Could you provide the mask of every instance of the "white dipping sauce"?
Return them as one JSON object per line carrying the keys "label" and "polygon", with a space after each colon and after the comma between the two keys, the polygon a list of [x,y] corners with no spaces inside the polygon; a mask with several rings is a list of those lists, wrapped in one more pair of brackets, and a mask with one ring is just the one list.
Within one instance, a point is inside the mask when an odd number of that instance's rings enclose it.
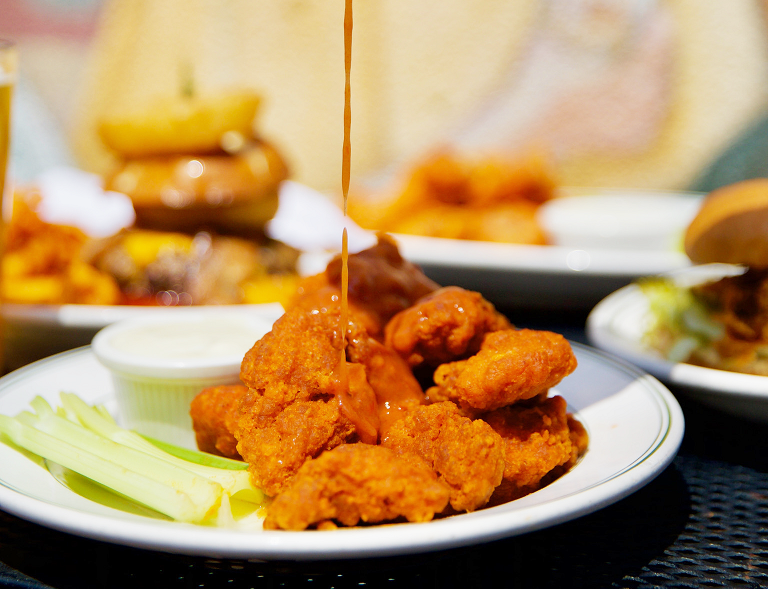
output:
{"label": "white dipping sauce", "polygon": [[228,319],[205,319],[187,321],[182,323],[150,324],[136,326],[131,329],[116,333],[109,339],[109,344],[116,350],[130,355],[150,358],[183,359],[215,359],[235,356],[241,359],[254,343],[264,335],[263,331],[255,329],[253,325]]}
{"label": "white dipping sauce", "polygon": [[115,323],[98,332],[92,342],[92,348],[99,361],[112,371],[144,377],[163,378],[193,378],[236,377],[239,373],[240,365],[246,352],[271,329],[273,319],[238,310],[224,311],[198,309],[175,309],[164,316],[152,314]]}

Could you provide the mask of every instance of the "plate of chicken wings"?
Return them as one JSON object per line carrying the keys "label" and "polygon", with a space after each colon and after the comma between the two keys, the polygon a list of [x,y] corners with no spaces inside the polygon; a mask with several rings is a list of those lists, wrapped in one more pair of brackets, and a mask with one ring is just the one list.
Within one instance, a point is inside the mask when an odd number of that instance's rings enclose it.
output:
{"label": "plate of chicken wings", "polygon": [[[682,439],[684,425],[682,411],[672,395],[658,381],[630,365],[578,344],[572,344],[579,366],[549,394],[561,396],[589,434],[589,448],[570,471],[543,488],[521,498],[497,506],[420,523],[402,523],[380,526],[362,526],[326,531],[247,531],[211,528],[156,519],[124,511],[95,502],[76,493],[58,482],[45,467],[7,446],[0,445],[0,508],[20,517],[73,534],[114,543],[183,554],[239,558],[310,560],[356,558],[418,553],[480,543],[521,534],[555,525],[601,509],[636,491],[662,472],[674,457]],[[53,403],[61,390],[74,391],[86,401],[115,410],[116,405],[110,375],[86,347],[43,360],[3,377],[0,387],[0,413],[15,414],[27,408],[30,400],[39,393]]]}
{"label": "plate of chicken wings", "polygon": [[[381,236],[378,244],[349,258],[349,303],[346,312],[340,306],[341,262],[335,259],[322,273],[308,279],[286,311],[243,357],[239,384],[214,386],[202,391],[190,405],[190,421],[199,449],[246,461],[251,483],[270,497],[259,525],[219,527],[179,523],[98,499],[62,482],[43,464],[5,444],[0,444],[0,508],[41,524],[96,539],[171,552],[238,558],[283,559],[328,559],[382,556],[451,548],[524,533],[570,520],[615,502],[648,482],[671,463],[685,430],[682,413],[672,394],[652,377],[627,364],[551,332],[517,329],[478,293],[455,287],[440,287],[400,256],[393,241]],[[19,414],[39,395],[54,404],[60,391],[74,392],[87,403],[101,406],[120,420],[110,375],[87,347],[40,361],[0,378],[0,414]]]}

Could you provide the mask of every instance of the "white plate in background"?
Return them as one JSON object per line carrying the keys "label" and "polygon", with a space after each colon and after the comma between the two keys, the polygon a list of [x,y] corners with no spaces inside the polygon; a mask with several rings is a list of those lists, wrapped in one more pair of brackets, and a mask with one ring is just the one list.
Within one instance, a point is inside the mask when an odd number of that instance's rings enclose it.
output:
{"label": "white plate in background", "polygon": [[[431,551],[479,543],[517,535],[561,523],[603,508],[634,492],[658,475],[673,459],[683,438],[684,422],[680,407],[669,391],[654,378],[621,361],[609,358],[593,349],[577,344],[573,345],[580,366],[557,387],[590,434],[590,444],[586,454],[572,470],[548,486],[521,499],[496,507],[425,523],[345,529],[330,532],[234,531],[159,520],[107,507],[76,494],[58,482],[46,469],[0,442],[0,508],[18,516],[55,529],[103,541],[175,553],[214,557],[307,560],[374,557]],[[61,354],[21,369],[0,379],[0,413],[11,415],[28,408],[29,401],[37,394],[57,405],[59,390],[72,391],[89,403],[105,403],[110,409],[114,406],[111,378],[87,348]]]}
{"label": "white plate in background", "polygon": [[[593,345],[633,363],[665,382],[679,387],[692,396],[709,405],[748,419],[768,422],[768,377],[707,368],[684,363],[674,363],[667,360],[658,352],[648,347],[642,339],[651,323],[648,301],[638,286],[633,284],[622,288],[608,296],[595,307],[588,317],[586,327],[587,337]],[[689,285],[743,271],[731,266],[712,264],[678,271],[672,274],[679,283]]]}
{"label": "white plate in background", "polygon": [[[653,191],[564,188],[559,198],[544,204],[540,210],[541,222],[555,245],[520,245],[395,234],[402,256],[422,267],[426,274],[441,285],[456,285],[480,292],[496,305],[570,309],[590,309],[605,296],[641,276],[659,274],[689,266],[690,262],[679,246],[685,229],[699,208],[702,195],[697,193]],[[281,191],[280,209],[268,228],[270,235],[306,252],[300,260],[302,274],[321,272],[331,255],[328,250],[339,251],[345,221],[337,207],[324,196],[303,185],[286,181]],[[350,251],[367,246],[371,240],[348,218],[345,223],[350,229]],[[641,221],[654,217],[664,219],[653,224]],[[322,231],[311,229],[322,224]]]}

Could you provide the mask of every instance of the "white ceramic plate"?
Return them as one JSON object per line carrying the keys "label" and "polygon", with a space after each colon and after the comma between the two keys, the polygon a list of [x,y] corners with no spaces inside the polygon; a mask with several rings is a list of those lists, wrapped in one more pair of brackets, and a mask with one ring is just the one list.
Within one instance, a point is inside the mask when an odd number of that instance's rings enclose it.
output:
{"label": "white ceramic plate", "polygon": [[[483,542],[524,533],[570,520],[607,506],[645,485],[671,462],[681,442],[685,425],[680,407],[667,389],[652,377],[585,346],[574,345],[580,367],[557,387],[590,433],[590,447],[581,461],[568,473],[545,488],[519,500],[498,507],[421,524],[405,524],[340,530],[331,532],[249,532],[215,529],[158,520],[116,510],[88,500],[60,484],[47,470],[4,444],[0,444],[0,507],[23,518],[70,533],[121,544],[176,553],[237,558],[280,559],[332,559],[369,557],[422,552]],[[98,364],[88,347],[35,363],[0,379],[0,413],[14,415],[28,407],[29,400],[39,393],[54,404],[61,389],[75,392],[90,403],[111,403],[112,387],[108,372]]]}
{"label": "white ceramic plate", "polygon": [[[594,308],[588,317],[586,326],[587,336],[592,344],[627,360],[647,371],[663,381],[676,386],[705,403],[733,414],[755,420],[768,422],[768,377],[744,374],[667,361],[662,355],[643,344],[643,335],[650,324],[650,318],[647,299],[636,285],[629,285],[609,295]],[[673,274],[680,283],[692,284],[734,273],[734,267],[719,265],[706,265],[678,271]]]}
{"label": "white ceramic plate", "polygon": [[[443,285],[456,285],[480,292],[497,305],[548,308],[569,308],[590,309],[605,296],[641,276],[658,274],[689,266],[690,262],[679,247],[685,229],[700,206],[702,194],[656,191],[563,188],[560,197],[540,207],[540,222],[556,245],[540,246],[458,240],[394,234],[404,258],[419,264],[428,276]],[[311,274],[323,270],[332,252],[340,248],[342,226],[350,227],[350,252],[367,246],[372,239],[351,222],[324,196],[303,185],[286,181],[281,189],[278,213],[268,227],[271,236],[306,252],[300,261],[302,273]]]}
{"label": "white ceramic plate", "polygon": [[[91,305],[39,305],[5,304],[0,307],[4,323],[5,355],[5,369],[11,370],[63,351],[90,344],[93,337],[100,329],[117,321],[154,314],[160,318],[190,307],[161,307],[113,305],[109,306]],[[273,323],[284,311],[279,303],[272,304],[219,306],[215,309],[251,312]]]}
{"label": "white ceramic plate", "polygon": [[495,305],[567,309],[590,309],[606,295],[642,276],[657,274],[688,266],[689,262],[685,255],[677,251],[584,249],[562,246],[519,245],[423,237],[406,235],[395,235],[403,257],[419,265],[430,278],[443,285],[456,285],[480,292]]}

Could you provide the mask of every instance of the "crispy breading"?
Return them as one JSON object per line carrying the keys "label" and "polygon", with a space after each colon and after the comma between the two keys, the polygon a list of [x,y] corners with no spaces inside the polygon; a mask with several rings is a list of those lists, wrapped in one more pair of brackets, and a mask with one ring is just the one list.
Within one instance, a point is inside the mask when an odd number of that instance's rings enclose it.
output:
{"label": "crispy breading", "polygon": [[451,488],[450,503],[455,511],[471,511],[484,506],[488,501],[495,488],[501,481],[504,469],[504,453],[501,437],[486,423],[479,420],[474,421],[461,415],[454,403],[447,402],[422,406],[409,411],[405,417],[394,423],[382,439],[382,445],[400,453],[412,453],[422,457],[438,474],[440,479]]}
{"label": "crispy breading", "polygon": [[518,498],[537,489],[548,474],[578,458],[585,446],[574,445],[569,424],[574,423],[575,440],[585,440],[581,435],[586,433],[578,422],[567,414],[565,400],[558,395],[541,400],[540,398],[501,408],[483,415],[482,419],[490,425],[503,439],[505,462],[503,480],[494,492],[491,503],[498,504]]}
{"label": "crispy breading", "polygon": [[233,433],[238,416],[238,409],[240,401],[248,391],[247,387],[236,384],[210,387],[203,390],[194,398],[190,406],[190,414],[197,444],[199,450],[232,458],[241,458],[236,448],[237,442]]}
{"label": "crispy breading", "polygon": [[274,323],[272,330],[263,336],[245,355],[241,364],[240,379],[247,387],[260,391],[269,388],[283,389],[284,405],[296,400],[308,400],[318,396],[332,394],[332,374],[339,361],[343,344],[340,328],[340,315],[337,307],[318,313],[307,312],[301,309],[289,310]]}
{"label": "crispy breading", "polygon": [[338,403],[332,400],[297,401],[277,411],[281,401],[267,394],[260,395],[251,391],[241,402],[241,415],[234,430],[238,442],[237,449],[249,466],[249,470],[254,486],[261,488],[269,495],[276,495],[286,487],[299,469],[307,460],[346,442],[356,440],[354,424],[342,414]]}
{"label": "crispy breading", "polygon": [[385,344],[397,351],[413,367],[426,363],[433,366],[463,358],[479,352],[485,333],[512,328],[506,317],[496,311],[493,305],[483,298],[481,294],[458,287],[452,286],[442,288],[421,298],[412,306],[395,315],[385,327]]}
{"label": "crispy breading", "polygon": [[343,411],[336,397],[339,387],[335,372],[341,360],[342,348],[338,309],[331,309],[326,313],[310,313],[297,308],[286,313],[274,324],[272,329],[246,353],[241,366],[241,379],[250,390],[240,403],[240,415],[234,430],[238,451],[248,463],[253,482],[271,495],[280,491],[307,459],[347,441],[357,441],[355,425]]}
{"label": "crispy breading", "polygon": [[[339,307],[341,300],[341,287],[328,283],[328,278],[325,272],[319,274],[303,278],[299,283],[295,294],[291,297],[286,306],[286,310],[300,309],[310,312],[314,311],[325,312],[332,307]],[[373,309],[360,305],[357,301],[348,299],[348,310],[350,319],[359,324],[371,335],[378,336],[383,333],[384,326],[380,317]]]}
{"label": "crispy breading", "polygon": [[449,492],[426,463],[413,456],[401,457],[385,447],[362,444],[346,444],[326,452],[317,458],[306,462],[300,469],[289,487],[273,500],[264,523],[264,529],[302,530],[314,525],[321,529],[336,528],[335,522],[350,527],[362,522],[377,523],[403,518],[412,522],[428,521],[444,509],[448,501]]}
{"label": "crispy breading", "polygon": [[554,386],[575,369],[577,362],[569,343],[562,335],[550,332],[523,329],[498,331],[486,334],[479,352],[468,359],[440,365],[434,375],[435,386],[428,389],[427,394],[431,401],[452,400],[470,415],[482,411],[490,411],[513,403],[519,400],[530,399]]}
{"label": "crispy breading", "polygon": [[[439,288],[438,284],[427,278],[418,267],[402,258],[394,241],[388,236],[380,234],[376,245],[348,257],[348,299],[351,314],[357,315],[370,334],[375,337],[383,333],[384,327],[392,316],[411,305],[421,297]],[[317,310],[341,301],[341,257],[337,256],[328,265],[325,272],[306,280],[300,285],[298,294],[288,303],[288,308],[299,307],[309,310]]]}

